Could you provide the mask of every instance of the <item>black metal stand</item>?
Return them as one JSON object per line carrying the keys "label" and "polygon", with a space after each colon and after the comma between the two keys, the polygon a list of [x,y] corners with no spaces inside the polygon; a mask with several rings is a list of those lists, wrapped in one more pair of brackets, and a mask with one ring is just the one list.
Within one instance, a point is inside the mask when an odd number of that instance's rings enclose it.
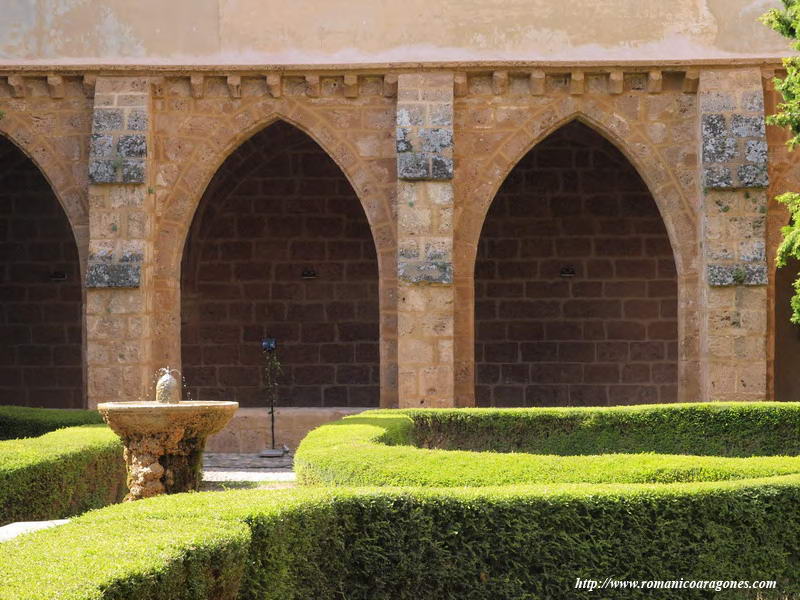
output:
{"label": "black metal stand", "polygon": [[[271,447],[263,450],[259,454],[260,457],[281,457],[286,455],[290,450],[284,445],[281,449],[276,449],[275,444],[275,394],[273,389],[271,389],[274,384],[271,380],[266,383],[270,388],[268,389],[269,407],[271,438]],[[270,360],[277,354],[277,342],[276,338],[264,338],[261,343],[262,350],[268,365]]]}

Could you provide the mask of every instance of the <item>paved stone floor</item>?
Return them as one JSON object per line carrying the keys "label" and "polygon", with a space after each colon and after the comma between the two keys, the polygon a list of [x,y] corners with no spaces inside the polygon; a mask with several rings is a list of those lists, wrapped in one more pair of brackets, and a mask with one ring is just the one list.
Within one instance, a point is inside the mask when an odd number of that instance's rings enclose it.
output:
{"label": "paved stone floor", "polygon": [[64,524],[70,521],[68,519],[60,519],[60,520],[17,522],[0,527],[0,542],[9,540],[19,535]]}
{"label": "paved stone floor", "polygon": [[253,454],[205,453],[203,461],[203,483],[201,487],[201,491],[214,491],[228,489],[247,488],[274,489],[290,487],[294,487],[295,475],[292,469],[294,457],[290,454],[282,457],[272,458],[266,458]]}

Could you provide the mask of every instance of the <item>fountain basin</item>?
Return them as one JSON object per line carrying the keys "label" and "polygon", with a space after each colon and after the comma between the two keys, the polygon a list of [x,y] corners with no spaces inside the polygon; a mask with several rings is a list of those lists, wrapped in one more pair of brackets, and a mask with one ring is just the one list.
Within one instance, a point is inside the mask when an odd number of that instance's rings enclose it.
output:
{"label": "fountain basin", "polygon": [[221,430],[233,416],[239,406],[237,402],[208,401],[185,401],[173,403],[135,401],[100,403],[97,409],[111,429],[122,438],[125,449],[124,454],[128,471],[128,481],[129,493],[124,500],[130,501],[165,493],[177,493],[198,489],[201,481],[201,469],[202,453],[207,437]]}

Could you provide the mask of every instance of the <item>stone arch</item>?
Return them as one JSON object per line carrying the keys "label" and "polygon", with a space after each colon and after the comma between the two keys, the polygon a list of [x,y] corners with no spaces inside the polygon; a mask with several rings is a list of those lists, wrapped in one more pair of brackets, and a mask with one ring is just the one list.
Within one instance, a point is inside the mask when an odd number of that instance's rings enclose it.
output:
{"label": "stone arch", "polygon": [[[153,259],[154,301],[158,307],[153,316],[153,360],[159,364],[180,364],[180,264],[186,238],[196,211],[206,189],[221,166],[242,144],[277,121],[282,121],[306,134],[334,161],[352,187],[363,208],[370,226],[378,257],[381,316],[380,327],[381,379],[391,385],[382,386],[382,404],[391,403],[395,390],[391,382],[396,379],[396,360],[395,356],[396,320],[390,316],[396,311],[393,289],[395,276],[395,233],[392,221],[391,203],[394,194],[395,171],[381,161],[368,161],[361,158],[348,138],[346,128],[337,129],[312,110],[291,99],[278,99],[247,106],[227,117],[211,120],[206,118],[188,119],[178,131],[178,135],[165,145],[179,159],[161,174],[160,187],[167,188],[158,200],[165,208],[156,223]],[[184,133],[187,139],[193,127],[203,132],[200,142],[181,139]]]}
{"label": "stone arch", "polygon": [[4,137],[23,153],[36,167],[45,179],[67,217],[77,247],[82,273],[84,273],[88,251],[89,225],[87,191],[88,179],[77,179],[73,170],[66,166],[60,152],[49,141],[53,138],[38,133],[30,125],[10,112],[0,118],[0,136]]}
{"label": "stone arch", "polygon": [[0,403],[53,408],[81,408],[85,406],[85,367],[83,363],[84,319],[82,308],[84,300],[83,277],[85,246],[79,246],[79,235],[74,226],[75,212],[70,215],[52,180],[30,153],[14,139],[2,132],[0,138],[0,211],[0,242],[3,249],[0,264],[0,287],[3,291],[0,306],[0,373]]}
{"label": "stone arch", "polygon": [[455,224],[454,273],[457,303],[467,307],[456,321],[456,396],[467,399],[462,404],[474,404],[474,301],[474,273],[478,244],[485,217],[494,198],[506,178],[519,161],[540,142],[569,122],[578,121],[591,128],[614,145],[625,157],[643,180],[656,203],[667,230],[675,261],[678,283],[678,324],[679,354],[678,361],[679,401],[696,400],[700,385],[696,362],[699,358],[698,281],[699,251],[696,214],[685,191],[693,185],[693,181],[682,181],[639,125],[628,121],[600,102],[569,98],[556,101],[533,114],[512,133],[504,137],[492,150],[482,171],[486,175],[481,182],[471,187],[456,180],[456,194],[462,202]]}

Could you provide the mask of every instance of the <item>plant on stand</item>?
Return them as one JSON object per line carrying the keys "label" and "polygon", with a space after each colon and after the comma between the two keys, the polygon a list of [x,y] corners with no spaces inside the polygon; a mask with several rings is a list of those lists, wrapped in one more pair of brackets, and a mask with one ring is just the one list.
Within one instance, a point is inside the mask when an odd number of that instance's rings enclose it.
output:
{"label": "plant on stand", "polygon": [[279,391],[279,380],[282,373],[282,369],[278,354],[276,338],[266,338],[261,342],[262,353],[264,357],[264,384],[267,397],[270,418],[271,438],[271,447],[263,450],[259,455],[263,457],[280,457],[285,455],[289,452],[289,448],[284,444],[281,449],[276,449],[275,444],[275,407]]}

